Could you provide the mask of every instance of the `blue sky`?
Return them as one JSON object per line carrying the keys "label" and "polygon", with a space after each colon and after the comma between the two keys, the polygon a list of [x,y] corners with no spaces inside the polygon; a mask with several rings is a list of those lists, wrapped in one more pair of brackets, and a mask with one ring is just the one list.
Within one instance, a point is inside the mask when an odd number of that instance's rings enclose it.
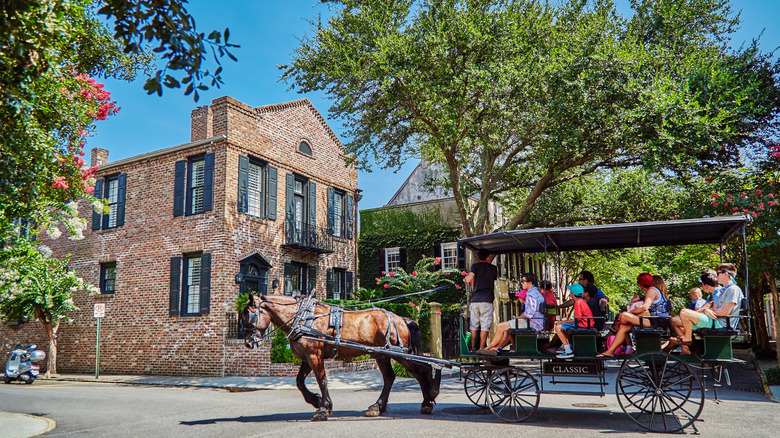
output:
{"label": "blue sky", "polygon": [[[112,80],[103,81],[121,109],[117,115],[98,123],[96,135],[88,139],[86,148],[99,147],[109,150],[109,162],[172,146],[190,142],[190,113],[195,107],[208,104],[217,97],[229,95],[251,106],[258,106],[308,98],[326,118],[332,129],[346,142],[340,121],[328,118],[327,111],[331,104],[324,93],[299,94],[279,80],[279,71],[276,66],[287,63],[301,36],[311,32],[307,19],[315,19],[319,13],[327,16],[328,10],[316,0],[232,0],[226,1],[192,0],[188,7],[196,21],[199,31],[230,28],[231,42],[242,45],[233,51],[239,62],[224,61],[223,77],[225,85],[202,93],[197,104],[180,90],[166,90],[162,97],[146,95],[143,87],[144,77],[130,83]],[[780,30],[776,25],[780,15],[780,0],[731,0],[735,10],[741,10],[742,27],[735,37],[736,46],[764,31],[760,46],[763,51],[770,51],[780,46]],[[358,182],[364,196],[358,208],[363,209],[379,207],[386,203],[415,166],[417,161],[412,160],[396,173],[375,166],[373,173],[360,172]],[[622,5],[628,4],[626,0],[617,0]]]}

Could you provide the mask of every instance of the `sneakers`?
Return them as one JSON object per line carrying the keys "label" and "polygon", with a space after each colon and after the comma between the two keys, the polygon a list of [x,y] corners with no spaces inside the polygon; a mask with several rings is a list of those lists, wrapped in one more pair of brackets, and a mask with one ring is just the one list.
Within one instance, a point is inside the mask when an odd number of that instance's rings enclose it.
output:
{"label": "sneakers", "polygon": [[564,351],[563,353],[559,353],[556,357],[561,359],[572,358],[574,357],[574,355],[573,351],[568,352]]}

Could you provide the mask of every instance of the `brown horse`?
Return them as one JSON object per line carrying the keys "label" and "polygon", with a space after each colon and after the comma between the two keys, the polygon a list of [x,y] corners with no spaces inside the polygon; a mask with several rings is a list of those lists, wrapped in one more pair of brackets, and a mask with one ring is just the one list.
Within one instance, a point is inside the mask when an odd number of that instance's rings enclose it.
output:
{"label": "brown horse", "polygon": [[[334,348],[338,348],[337,357],[343,359],[353,358],[366,353],[359,349],[333,345],[325,342],[314,340],[307,336],[300,337],[289,333],[299,330],[304,321],[298,319],[302,298],[279,295],[250,295],[246,306],[240,317],[241,328],[244,332],[247,347],[253,348],[258,333],[262,337],[271,322],[287,334],[293,354],[302,361],[296,380],[297,386],[306,401],[317,409],[312,421],[326,420],[331,415],[333,405],[328,392],[324,361],[333,356]],[[367,346],[382,347],[392,346],[410,348],[412,354],[422,354],[422,333],[414,321],[404,319],[391,312],[378,309],[369,309],[358,311],[344,311],[340,337],[340,341],[348,341]],[[403,358],[394,359],[410,372],[420,384],[424,399],[419,412],[425,414],[431,414],[439,391],[441,369],[434,370],[430,364]],[[379,398],[366,412],[366,416],[378,416],[386,411],[389,394],[395,377],[389,356],[379,353],[372,354],[383,376],[384,386]],[[309,317],[311,328],[321,333],[320,339],[333,339],[336,335],[336,329],[328,326],[331,306],[313,299],[313,315]],[[312,370],[317,380],[322,395],[314,394],[305,387],[305,379]]]}

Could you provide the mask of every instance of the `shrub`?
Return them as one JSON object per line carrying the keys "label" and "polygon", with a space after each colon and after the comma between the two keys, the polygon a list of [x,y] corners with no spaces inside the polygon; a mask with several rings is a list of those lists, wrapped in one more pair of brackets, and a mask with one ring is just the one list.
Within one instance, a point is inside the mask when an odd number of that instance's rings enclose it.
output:
{"label": "shrub", "polygon": [[394,373],[397,377],[410,378],[414,378],[414,376],[400,364],[397,362],[393,360],[392,363],[392,368],[394,372]]}
{"label": "shrub", "polygon": [[285,333],[281,330],[276,330],[272,339],[270,358],[272,363],[284,363],[293,362],[299,364],[302,362],[297,358],[296,358],[290,349]]}
{"label": "shrub", "polygon": [[780,368],[772,368],[764,371],[765,376],[769,385],[780,385]]}

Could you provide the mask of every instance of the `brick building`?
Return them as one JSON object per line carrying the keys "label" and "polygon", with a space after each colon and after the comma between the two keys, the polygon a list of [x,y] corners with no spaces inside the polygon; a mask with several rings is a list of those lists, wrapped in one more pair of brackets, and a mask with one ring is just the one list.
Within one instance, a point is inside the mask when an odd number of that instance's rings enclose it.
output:
{"label": "brick building", "polygon": [[[89,372],[94,369],[96,326],[92,313],[93,303],[106,303],[106,317],[101,320],[101,371],[107,373],[191,375],[276,375],[288,373],[283,365],[270,363],[268,342],[252,352],[235,339],[234,299],[241,290],[297,295],[316,288],[318,297],[344,297],[351,293],[356,265],[357,169],[346,165],[343,145],[308,99],[254,108],[227,96],[191,111],[191,142],[110,163],[105,150],[93,149],[92,161],[101,165],[97,175],[96,196],[108,199],[109,213],[95,214],[85,199],[80,202],[80,214],[93,224],[81,241],[41,239],[59,258],[71,253],[70,267],[102,290],[101,295],[89,297],[77,292],[74,302],[82,309],[73,315],[74,322],[60,326],[58,366],[59,372]],[[46,342],[36,322],[0,328],[0,339]]]}

